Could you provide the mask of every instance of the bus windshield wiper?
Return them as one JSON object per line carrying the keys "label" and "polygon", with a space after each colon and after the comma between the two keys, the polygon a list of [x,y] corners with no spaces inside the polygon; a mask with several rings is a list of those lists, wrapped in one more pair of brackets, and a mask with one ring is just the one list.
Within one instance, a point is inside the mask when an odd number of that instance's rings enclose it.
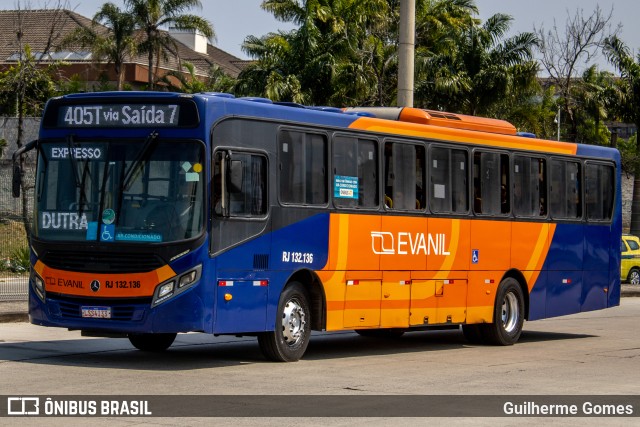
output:
{"label": "bus windshield wiper", "polygon": [[146,156],[148,152],[157,138],[158,134],[156,131],[152,131],[147,138],[135,159],[130,165],[126,171],[124,175],[123,181],[120,192],[122,197],[122,193],[129,188],[130,182],[136,174],[137,170],[141,167],[142,161]]}
{"label": "bus windshield wiper", "polygon": [[84,187],[84,173],[83,175],[83,179],[81,180],[78,172],[77,161],[74,155],[73,146],[74,143],[72,135],[68,135],[67,138],[68,153],[68,157],[70,161],[76,186],[80,191],[78,205],[79,215],[83,214],[82,213],[84,204],[87,200],[87,199]]}

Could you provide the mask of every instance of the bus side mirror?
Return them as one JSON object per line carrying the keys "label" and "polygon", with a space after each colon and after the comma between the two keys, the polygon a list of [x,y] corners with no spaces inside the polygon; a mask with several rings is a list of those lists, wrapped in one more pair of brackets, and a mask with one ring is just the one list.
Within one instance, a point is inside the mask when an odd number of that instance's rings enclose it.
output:
{"label": "bus side mirror", "polygon": [[19,198],[21,193],[22,175],[22,169],[18,163],[14,162],[13,166],[12,187],[12,193],[14,198]]}
{"label": "bus side mirror", "polygon": [[20,157],[25,153],[35,148],[38,144],[38,140],[33,140],[21,147],[13,153],[12,159],[13,165],[12,188],[12,194],[14,198],[20,197],[22,182],[23,171],[20,165]]}

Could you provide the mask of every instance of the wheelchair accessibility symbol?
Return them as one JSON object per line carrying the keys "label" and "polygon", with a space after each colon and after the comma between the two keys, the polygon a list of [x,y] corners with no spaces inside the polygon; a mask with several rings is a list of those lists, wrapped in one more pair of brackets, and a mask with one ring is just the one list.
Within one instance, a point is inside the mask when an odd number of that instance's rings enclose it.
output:
{"label": "wheelchair accessibility symbol", "polygon": [[474,249],[473,251],[472,249],[472,262],[473,264],[477,264],[479,261],[479,250]]}
{"label": "wheelchair accessibility symbol", "polygon": [[111,242],[115,240],[115,225],[113,224],[105,225],[107,224],[102,224],[100,228],[100,241],[105,242]]}

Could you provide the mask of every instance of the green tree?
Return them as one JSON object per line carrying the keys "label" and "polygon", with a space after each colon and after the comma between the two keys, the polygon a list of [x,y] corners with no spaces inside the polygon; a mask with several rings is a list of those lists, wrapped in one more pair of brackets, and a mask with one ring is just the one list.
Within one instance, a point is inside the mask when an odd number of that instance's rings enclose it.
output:
{"label": "green tree", "polygon": [[185,62],[181,65],[186,72],[171,70],[159,80],[165,84],[170,91],[189,93],[210,92],[230,92],[235,84],[235,80],[224,73],[220,67],[216,65],[212,65],[206,78],[202,78],[196,74],[195,66],[189,62]]}
{"label": "green tree", "polygon": [[533,58],[532,50],[538,41],[533,33],[521,33],[509,38],[504,38],[509,29],[512,17],[502,14],[495,14],[482,25],[473,24],[461,31],[455,42],[455,47],[423,57],[420,64],[421,78],[416,88],[416,104],[425,107],[460,112],[472,115],[490,115],[493,107],[512,94],[523,91],[530,92],[537,84],[536,75],[539,68]]}
{"label": "green tree", "polygon": [[[636,127],[640,127],[640,54],[635,60],[631,54],[629,49],[617,36],[613,36],[606,39],[604,45],[604,53],[610,63],[615,66],[620,75],[622,95],[622,99],[621,103],[624,107],[621,112],[621,118],[636,125]],[[634,186],[633,190],[631,220],[630,232],[635,235],[640,235],[640,161],[637,160],[640,153],[640,139],[636,139],[635,156],[631,156],[635,161],[631,168],[634,172]]]}
{"label": "green tree", "polygon": [[[195,7],[202,8],[200,0],[125,0],[128,14],[132,15],[138,28],[144,32],[144,40],[140,43],[139,50],[148,54],[148,74],[149,88],[154,89],[160,58],[167,58],[168,52],[173,53],[177,52],[176,41],[166,32],[160,29],[171,25],[177,29],[198,31],[208,38],[214,38],[215,34],[210,22],[202,17],[184,12]],[[156,70],[154,74],[154,59]]]}
{"label": "green tree", "polygon": [[[114,3],[105,3],[98,12],[94,15],[91,27],[82,27],[78,28],[63,40],[63,46],[81,45],[83,48],[90,47],[93,58],[97,60],[103,59],[113,64],[117,79],[117,90],[122,91],[124,82],[124,65],[127,59],[136,53],[136,44],[134,36],[135,22],[133,18],[129,13],[121,11]],[[107,32],[101,31],[100,25],[107,27]]]}

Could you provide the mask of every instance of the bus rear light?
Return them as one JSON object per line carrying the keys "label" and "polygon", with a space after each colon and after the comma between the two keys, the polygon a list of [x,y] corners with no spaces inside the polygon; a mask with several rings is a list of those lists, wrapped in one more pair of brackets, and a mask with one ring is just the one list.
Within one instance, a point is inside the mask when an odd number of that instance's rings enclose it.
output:
{"label": "bus rear light", "polygon": [[219,280],[218,282],[218,286],[223,287],[232,287],[234,284],[234,282],[232,281]]}
{"label": "bus rear light", "polygon": [[454,280],[452,280],[446,279],[448,280],[444,280],[444,284],[454,284]]}
{"label": "bus rear light", "polygon": [[409,285],[411,284],[411,280],[402,280],[398,283],[400,283],[400,285]]}
{"label": "bus rear light", "polygon": [[485,279],[485,284],[493,284],[495,283],[494,279]]}
{"label": "bus rear light", "polygon": [[563,279],[562,282],[564,284],[571,284],[572,282],[572,280],[570,279]]}
{"label": "bus rear light", "polygon": [[253,286],[268,286],[268,280],[256,280],[258,281],[253,281]]}
{"label": "bus rear light", "polygon": [[359,280],[348,280],[347,282],[347,286],[351,286],[360,284],[359,283]]}

